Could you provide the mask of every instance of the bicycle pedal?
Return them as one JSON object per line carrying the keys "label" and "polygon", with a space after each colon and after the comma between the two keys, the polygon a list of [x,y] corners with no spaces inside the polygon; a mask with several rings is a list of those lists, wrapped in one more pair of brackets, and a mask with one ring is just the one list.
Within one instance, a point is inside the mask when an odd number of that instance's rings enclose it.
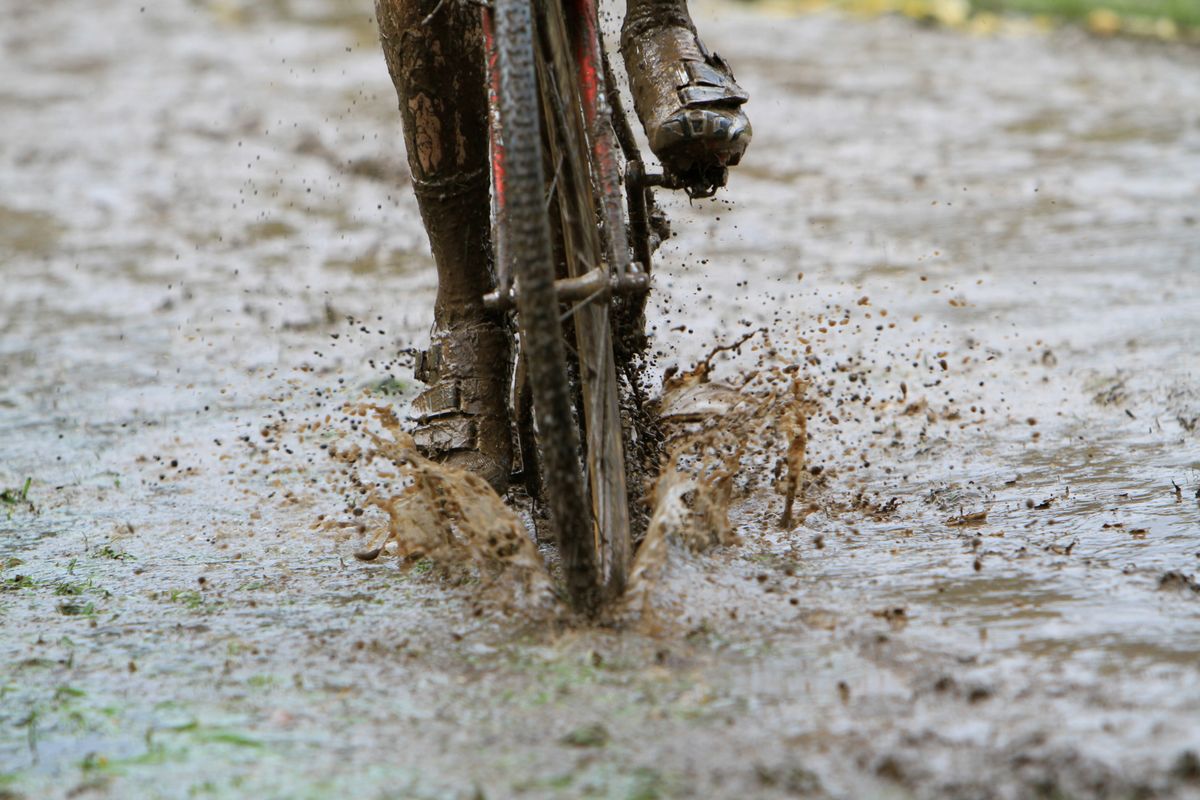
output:
{"label": "bicycle pedal", "polygon": [[632,172],[630,178],[641,187],[659,187],[671,190],[684,190],[691,199],[709,198],[728,183],[728,167],[724,165],[714,166],[698,167],[685,173],[676,173],[666,170],[659,172],[648,171],[643,168]]}

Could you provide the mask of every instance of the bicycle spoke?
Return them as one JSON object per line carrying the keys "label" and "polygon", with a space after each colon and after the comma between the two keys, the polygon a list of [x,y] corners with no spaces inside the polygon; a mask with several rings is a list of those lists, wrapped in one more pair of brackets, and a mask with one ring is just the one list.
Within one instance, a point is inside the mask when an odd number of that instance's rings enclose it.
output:
{"label": "bicycle spoke", "polygon": [[563,167],[563,157],[560,153],[550,185],[545,194],[544,207],[548,210],[553,199],[558,183],[560,174]]}
{"label": "bicycle spoke", "polygon": [[587,297],[575,304],[560,316],[560,323],[565,322],[605,293],[606,289],[599,289]]}

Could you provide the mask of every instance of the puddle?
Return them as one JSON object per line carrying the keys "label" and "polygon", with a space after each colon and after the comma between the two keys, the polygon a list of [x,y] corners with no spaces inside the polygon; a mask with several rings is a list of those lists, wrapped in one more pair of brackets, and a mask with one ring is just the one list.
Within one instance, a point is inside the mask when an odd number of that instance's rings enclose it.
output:
{"label": "puddle", "polygon": [[[389,528],[386,514],[357,517],[329,449],[364,439],[357,403],[404,411],[415,392],[411,353],[426,342],[435,282],[404,170],[393,95],[370,25],[370,3],[317,1],[268,3],[40,4],[10,15],[0,105],[9,124],[1,153],[0,491],[29,487],[28,502],[0,504],[0,795],[121,797],[154,785],[166,796],[829,796],[1189,796],[1197,787],[1200,601],[1190,587],[1200,568],[1200,390],[1191,351],[1200,294],[1200,134],[1186,110],[1198,107],[1193,50],[1082,39],[1077,33],[976,39],[884,18],[868,24],[826,14],[781,20],[714,5],[701,25],[752,94],[756,141],[726,195],[712,203],[665,197],[677,235],[662,251],[651,306],[656,373],[680,380],[715,347],[767,330],[709,359],[708,388],[666,413],[682,425],[738,418],[738,392],[757,392],[763,414],[710,430],[712,446],[684,456],[659,496],[675,535],[639,600],[654,620],[585,628],[508,603],[476,603],[491,564],[467,573],[353,557]],[[377,460],[374,485],[382,502],[402,492],[401,470]],[[481,503],[480,530],[513,530],[507,511]],[[521,541],[527,566],[554,555]],[[802,385],[806,417],[781,400]]]}

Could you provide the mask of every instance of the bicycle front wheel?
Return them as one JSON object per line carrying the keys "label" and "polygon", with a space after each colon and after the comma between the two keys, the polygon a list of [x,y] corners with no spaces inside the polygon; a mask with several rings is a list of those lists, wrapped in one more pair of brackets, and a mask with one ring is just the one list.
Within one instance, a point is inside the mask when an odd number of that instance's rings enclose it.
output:
{"label": "bicycle front wheel", "polygon": [[557,298],[552,230],[545,197],[545,177],[532,9],[528,0],[499,0],[494,4],[499,113],[502,133],[501,159],[493,159],[493,181],[501,209],[496,246],[502,258],[508,258],[517,281],[517,304],[520,344],[532,393],[541,472],[571,602],[578,609],[589,612],[598,607],[600,598],[591,509],[585,491],[579,455],[579,440],[572,410],[572,398]]}
{"label": "bicycle front wheel", "polygon": [[[601,602],[623,590],[629,556],[629,519],[616,372],[607,292],[585,297],[563,311],[554,282],[557,274],[577,279],[606,266],[602,234],[611,236],[612,224],[602,225],[592,181],[594,172],[568,31],[560,2],[549,2],[537,19],[529,0],[495,0],[496,91],[500,117],[500,156],[493,165],[500,217],[497,234],[498,257],[508,258],[517,281],[518,327],[534,404],[534,417],[544,485],[558,541],[568,591],[575,607],[593,612]],[[568,361],[563,332],[565,321],[575,345]],[[577,388],[570,385],[568,362],[577,378]],[[584,447],[581,451],[579,433],[582,427]]]}

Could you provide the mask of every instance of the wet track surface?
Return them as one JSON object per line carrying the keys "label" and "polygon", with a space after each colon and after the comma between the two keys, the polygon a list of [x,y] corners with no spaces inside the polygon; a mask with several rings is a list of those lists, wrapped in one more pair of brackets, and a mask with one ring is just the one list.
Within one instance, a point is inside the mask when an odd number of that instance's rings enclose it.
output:
{"label": "wet track surface", "polygon": [[655,623],[594,630],[472,604],[472,587],[385,559],[366,565],[351,558],[379,521],[348,516],[329,444],[356,434],[339,407],[365,397],[402,407],[414,390],[406,350],[424,343],[435,282],[403,164],[397,114],[366,3],[11,4],[0,39],[0,489],[15,489],[0,510],[0,797],[1081,797],[1200,797],[1200,126],[1200,50],[1087,38],[1075,32],[981,40],[892,20],[770,16],[712,7],[701,27],[751,93],[755,140],[728,193],[712,203],[669,199],[676,238],[663,250],[653,304],[658,367],[688,366],[716,345],[765,326],[774,355],[752,341],[717,368],[729,380],[766,358],[799,365],[813,402],[807,458],[814,478],[788,531],[767,463],[741,478],[731,515],[741,544],[697,554],[672,552]]}

